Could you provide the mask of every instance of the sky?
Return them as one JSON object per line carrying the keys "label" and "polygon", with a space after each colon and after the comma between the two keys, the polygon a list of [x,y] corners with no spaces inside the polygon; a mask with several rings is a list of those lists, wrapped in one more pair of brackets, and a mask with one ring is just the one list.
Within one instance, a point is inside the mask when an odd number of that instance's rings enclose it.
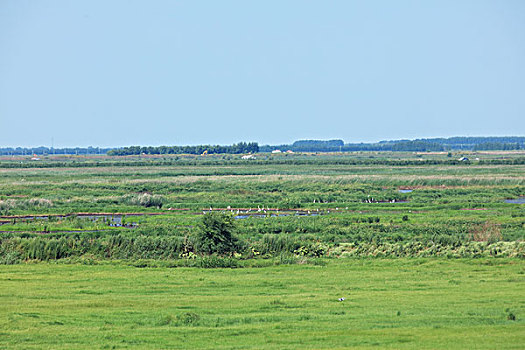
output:
{"label": "sky", "polygon": [[109,147],[140,145],[232,144],[241,141],[256,141],[260,144],[280,144],[302,139],[342,139],[347,143],[430,137],[467,136],[525,136],[525,0],[428,0],[312,1],[306,0],[222,1],[42,0],[0,0],[0,146]]}

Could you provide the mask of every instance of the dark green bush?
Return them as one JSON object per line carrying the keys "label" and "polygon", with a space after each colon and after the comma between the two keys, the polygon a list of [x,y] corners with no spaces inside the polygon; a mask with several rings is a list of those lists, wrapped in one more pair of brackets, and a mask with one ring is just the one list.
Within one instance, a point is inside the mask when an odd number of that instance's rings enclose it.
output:
{"label": "dark green bush", "polygon": [[213,212],[213,211],[204,215],[197,228],[194,238],[195,249],[198,253],[209,254],[215,254],[224,255],[232,253],[238,248],[238,241],[234,235],[237,229],[235,220],[231,214],[223,212]]}

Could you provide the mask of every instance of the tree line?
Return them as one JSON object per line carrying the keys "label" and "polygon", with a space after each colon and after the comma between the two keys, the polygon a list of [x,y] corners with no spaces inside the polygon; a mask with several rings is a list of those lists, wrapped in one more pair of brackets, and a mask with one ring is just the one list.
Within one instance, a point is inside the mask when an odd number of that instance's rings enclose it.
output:
{"label": "tree line", "polygon": [[61,154],[93,155],[97,154],[120,155],[163,154],[201,154],[205,153],[212,154],[232,154],[268,152],[278,149],[282,151],[290,150],[296,152],[345,152],[368,151],[396,151],[415,152],[467,150],[475,151],[484,150],[516,150],[525,149],[525,137],[510,136],[508,137],[465,137],[433,138],[409,140],[398,140],[382,141],[374,143],[345,143],[341,139],[327,140],[298,140],[291,144],[271,145],[259,146],[257,142],[242,142],[231,145],[161,146],[135,146],[119,148],[100,148],[96,147],[79,148],[54,148],[44,147],[24,148],[20,147],[12,148],[0,148],[0,155],[38,155]]}
{"label": "tree line", "polygon": [[248,143],[244,142],[241,142],[228,146],[214,145],[176,146],[159,146],[155,147],[151,146],[133,146],[115,149],[108,151],[107,154],[114,156],[136,155],[145,154],[151,155],[158,154],[230,154],[253,153],[259,152],[259,147],[257,142],[252,142]]}
{"label": "tree line", "polygon": [[34,155],[32,154],[41,155],[50,155],[54,154],[59,155],[90,155],[105,154],[113,148],[86,147],[64,148],[57,148],[40,146],[31,148],[18,147],[14,148],[15,147],[0,148],[0,155]]}
{"label": "tree line", "polygon": [[296,152],[344,152],[367,151],[383,151],[428,152],[433,152],[459,150],[514,150],[525,149],[525,137],[452,137],[450,138],[435,138],[408,140],[402,140],[382,141],[374,143],[345,143],[341,140],[302,140],[296,141],[292,144],[272,145],[264,145],[260,147],[260,152],[270,152],[277,149],[284,151],[289,150]]}

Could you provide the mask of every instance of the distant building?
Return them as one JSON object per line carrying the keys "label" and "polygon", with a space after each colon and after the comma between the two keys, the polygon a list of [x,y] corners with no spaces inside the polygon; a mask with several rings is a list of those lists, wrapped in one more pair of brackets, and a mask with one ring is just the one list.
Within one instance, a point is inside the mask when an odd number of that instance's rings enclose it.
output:
{"label": "distant building", "polygon": [[250,159],[256,159],[256,158],[255,156],[250,154],[251,155],[245,155],[240,158],[247,160]]}
{"label": "distant building", "polygon": [[281,150],[277,149],[275,150],[274,150],[270,153],[275,154],[282,153]]}
{"label": "distant building", "polygon": [[291,150],[287,150],[286,153],[291,154],[295,153]]}

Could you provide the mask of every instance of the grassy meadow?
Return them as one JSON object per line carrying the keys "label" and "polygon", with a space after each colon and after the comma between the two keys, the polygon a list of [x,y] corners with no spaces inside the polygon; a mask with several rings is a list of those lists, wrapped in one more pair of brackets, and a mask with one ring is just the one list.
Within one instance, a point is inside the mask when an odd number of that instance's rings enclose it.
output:
{"label": "grassy meadow", "polygon": [[[24,157],[6,157],[0,160],[0,348],[38,349],[127,348],[269,349],[406,348],[522,348],[525,341],[525,205],[520,203],[525,195],[525,153],[513,152],[442,153],[383,153],[258,155],[256,160],[241,160],[239,156],[140,156],[118,157],[49,156],[33,162]],[[232,239],[210,243],[205,236],[211,226]],[[456,161],[461,156],[469,156],[469,163]],[[218,217],[207,227],[204,219]]]}
{"label": "grassy meadow", "polygon": [[345,259],[329,261],[326,265],[284,265],[250,269],[138,268],[119,265],[33,264],[0,267],[0,333],[0,347],[19,349],[127,349],[189,348],[208,349],[328,349],[357,348],[434,349],[438,348],[521,349],[525,340],[525,330],[523,292],[525,288],[525,267],[521,261],[504,259],[454,260],[432,259]]}

